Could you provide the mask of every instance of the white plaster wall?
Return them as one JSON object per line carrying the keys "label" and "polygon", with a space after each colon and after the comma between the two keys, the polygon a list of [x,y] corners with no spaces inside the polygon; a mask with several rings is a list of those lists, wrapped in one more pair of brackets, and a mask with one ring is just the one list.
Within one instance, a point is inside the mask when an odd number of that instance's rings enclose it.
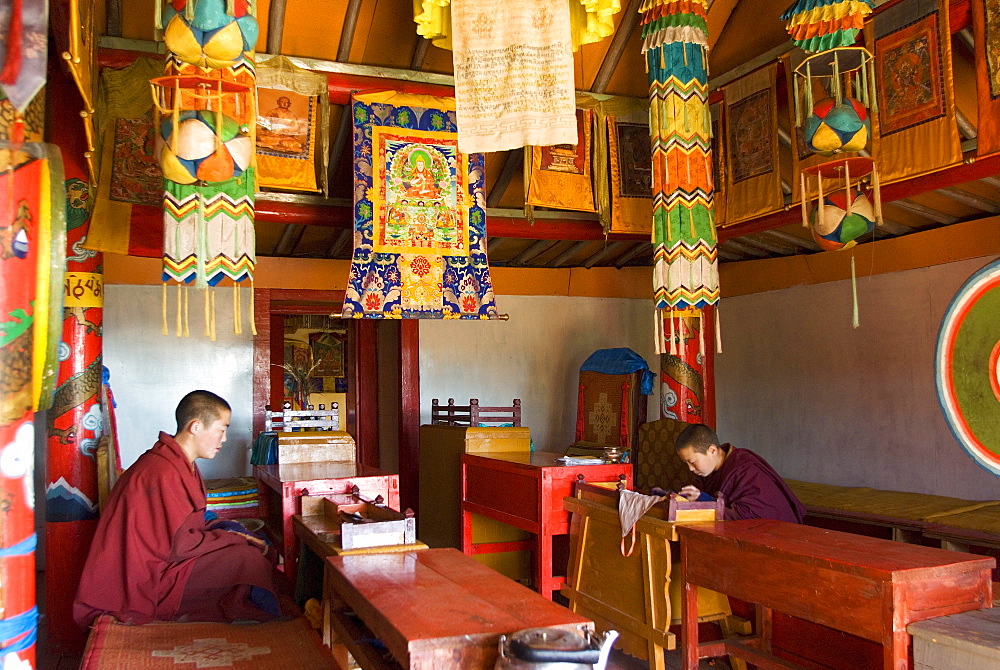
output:
{"label": "white plaster wall", "polygon": [[[536,450],[562,450],[574,440],[580,365],[598,348],[629,347],[643,357],[654,372],[659,370],[658,358],[654,355],[654,328],[652,300],[539,296],[502,296],[497,296],[498,309],[509,314],[509,321],[424,320],[419,323],[421,424],[430,422],[431,400],[437,397],[443,404],[452,396],[459,405],[477,397],[483,405],[500,406],[520,397],[522,403],[522,425],[530,428]],[[648,405],[648,418],[659,418],[655,384]]]}
{"label": "white plaster wall", "polygon": [[[952,436],[939,407],[934,382],[934,355],[940,322],[953,296],[970,275],[990,261],[989,257],[859,279],[860,328],[851,329],[851,285],[847,280],[725,299],[720,308],[724,353],[715,358],[720,439],[758,451],[785,477],[816,482],[943,495],[972,499],[1000,499],[1000,480],[975,464]],[[866,263],[865,252],[857,251],[858,264]]]}
{"label": "white plaster wall", "polygon": [[233,413],[226,444],[214,459],[197,461],[204,478],[229,477],[249,474],[249,454],[252,426],[252,339],[247,322],[249,291],[241,291],[243,300],[243,334],[233,334],[232,288],[212,288],[216,295],[216,341],[212,342],[204,333],[203,291],[190,289],[189,325],[190,337],[177,338],[174,333],[174,304],[176,288],[170,287],[168,319],[171,334],[162,336],[161,287],[110,285],[106,287],[104,314],[104,363],[111,371],[111,386],[117,402],[116,410],[122,465],[126,468],[154,444],[160,429],[172,435],[175,431],[174,411],[180,399],[189,391],[203,389],[219,394],[231,404]]}

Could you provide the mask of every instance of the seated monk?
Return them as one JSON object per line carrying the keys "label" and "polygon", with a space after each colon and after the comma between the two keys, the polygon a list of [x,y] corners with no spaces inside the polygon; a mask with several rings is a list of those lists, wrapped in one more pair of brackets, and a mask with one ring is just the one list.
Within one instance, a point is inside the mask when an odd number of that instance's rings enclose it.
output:
{"label": "seated monk", "polygon": [[232,410],[224,399],[208,391],[194,391],[183,397],[176,410],[177,432],[173,437],[161,431],[158,442],[141,456],[118,480],[102,513],[82,575],[72,614],[80,627],[88,627],[98,615],[108,614],[128,624],[143,624],[155,620],[205,621],[268,620],[281,616],[274,584],[274,565],[266,556],[268,544],[234,522],[206,523],[206,494],[202,478],[194,462],[196,458],[213,459],[225,441]]}
{"label": "seated monk", "polygon": [[689,501],[708,500],[721,496],[725,501],[724,520],[764,518],[801,523],[805,514],[805,508],[775,470],[761,457],[752,451],[720,443],[716,433],[705,424],[691,424],[679,435],[676,442],[677,453],[697,477],[697,486],[690,485],[683,487],[679,493]]}

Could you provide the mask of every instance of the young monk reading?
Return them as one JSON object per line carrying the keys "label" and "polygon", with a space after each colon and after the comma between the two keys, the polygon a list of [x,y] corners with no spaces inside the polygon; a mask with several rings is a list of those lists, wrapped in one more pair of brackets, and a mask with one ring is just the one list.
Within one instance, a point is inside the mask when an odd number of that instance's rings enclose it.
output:
{"label": "young monk reading", "polygon": [[194,462],[197,458],[213,459],[224,444],[232,410],[225,400],[209,391],[194,391],[183,397],[176,410],[177,432],[173,437],[161,431],[158,442],[140,457],[118,480],[102,513],[82,576],[73,609],[74,620],[85,628],[100,614],[109,614],[126,623],[141,624],[156,620],[210,621],[268,620],[280,615],[273,579],[273,565],[265,556],[266,542],[244,531],[236,524],[210,524],[205,521],[206,495],[202,478]]}
{"label": "young monk reading", "polygon": [[726,520],[765,518],[801,523],[805,513],[804,507],[780,476],[764,459],[752,451],[721,443],[714,431],[704,424],[691,424],[679,435],[676,442],[677,453],[697,477],[697,486],[690,485],[683,487],[679,493],[690,501],[722,497],[725,502],[724,516]]}

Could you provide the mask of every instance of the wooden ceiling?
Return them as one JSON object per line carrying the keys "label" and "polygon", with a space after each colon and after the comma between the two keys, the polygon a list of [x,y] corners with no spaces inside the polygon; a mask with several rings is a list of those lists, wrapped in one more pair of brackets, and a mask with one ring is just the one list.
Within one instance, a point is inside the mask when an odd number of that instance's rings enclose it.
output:
{"label": "wooden ceiling", "polygon": [[[331,159],[328,198],[265,192],[258,198],[257,253],[262,256],[350,259],[352,252],[350,123],[342,112],[352,90],[408,87],[446,92],[452,81],[452,52],[437,48],[416,34],[411,0],[258,0],[259,53],[289,55],[301,65],[329,75],[331,95]],[[518,150],[487,155],[486,181],[490,263],[498,266],[576,267],[652,265],[652,248],[647,236],[613,235],[606,239],[594,215],[536,209],[534,223],[523,218],[522,150]],[[1000,159],[994,157],[924,177],[883,187],[886,221],[867,241],[905,234],[1000,213]],[[709,12],[711,89],[717,88],[792,49],[779,16],[790,0],[713,0]],[[622,0],[623,10],[615,17],[616,33],[598,44],[584,45],[575,56],[577,89],[584,92],[645,98],[647,84],[639,37],[639,0]],[[728,262],[819,252],[819,248],[796,220],[798,212],[787,206],[786,210],[720,231],[720,262]],[[121,62],[121,52],[162,51],[162,45],[153,41],[153,0],[108,0],[98,8],[98,25],[106,26],[100,43],[102,64]],[[973,71],[973,38],[968,23],[968,0],[952,0],[954,71],[959,128],[968,157],[974,156],[976,107]]]}

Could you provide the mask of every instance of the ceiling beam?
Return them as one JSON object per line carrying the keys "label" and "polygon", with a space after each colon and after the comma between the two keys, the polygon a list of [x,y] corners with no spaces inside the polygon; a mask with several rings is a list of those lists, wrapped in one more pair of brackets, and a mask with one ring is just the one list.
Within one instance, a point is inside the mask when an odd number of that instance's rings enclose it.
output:
{"label": "ceiling beam", "polygon": [[724,242],[720,245],[730,251],[736,251],[756,257],[763,257],[768,255],[768,253],[759,248],[748,245],[739,240],[734,239],[730,239]]}
{"label": "ceiling beam", "polygon": [[741,237],[739,241],[746,244],[754,247],[758,247],[767,251],[783,255],[791,255],[797,252],[797,248],[781,242],[776,242],[753,235]]}
{"label": "ceiling beam", "polygon": [[640,16],[639,10],[643,0],[630,0],[622,15],[620,22],[615,31],[612,40],[596,75],[590,90],[595,93],[604,93],[620,61],[632,33],[638,24]]}
{"label": "ceiling beam", "polygon": [[882,221],[878,226],[876,230],[880,229],[892,235],[897,236],[914,232],[914,228],[897,222],[893,220],[883,217]]}
{"label": "ceiling beam", "polygon": [[959,218],[906,199],[893,200],[890,204],[911,212],[930,220],[941,224],[948,225],[957,222]]}
{"label": "ceiling beam", "polygon": [[343,229],[337,236],[334,241],[327,250],[326,257],[329,258],[335,258],[343,252],[352,236],[352,230],[348,229]]}
{"label": "ceiling beam", "polygon": [[524,155],[524,147],[520,147],[505,152],[505,158],[499,174],[490,191],[487,197],[487,207],[497,207],[514,177],[519,170],[523,171]]}
{"label": "ceiling beam", "polygon": [[548,262],[548,267],[559,267],[576,255],[584,248],[593,243],[590,241],[578,241],[570,243],[568,247],[558,255]]}
{"label": "ceiling beam", "polygon": [[616,241],[606,245],[600,250],[583,261],[583,266],[587,269],[591,268],[606,257],[610,255],[616,255],[621,251],[622,247],[628,244],[628,242],[620,241]]}
{"label": "ceiling beam", "polygon": [[500,249],[508,245],[511,238],[499,237],[489,237],[487,243],[487,254],[488,258],[493,259]]}
{"label": "ceiling beam", "polygon": [[994,214],[1000,213],[1000,204],[966,191],[952,187],[946,187],[937,190],[936,192],[956,201],[977,209]]}
{"label": "ceiling beam", "polygon": [[306,230],[306,226],[286,225],[283,230],[277,243],[273,251],[273,256],[290,256],[298,245]]}
{"label": "ceiling beam", "polygon": [[[994,154],[968,163],[964,163],[930,174],[881,186],[882,203],[888,203],[945,187],[995,176],[1000,174],[1000,154]],[[792,208],[730,226],[721,228],[717,232],[721,242],[726,240],[755,232],[779,228],[801,221],[801,215],[798,208]]]}
{"label": "ceiling beam", "polygon": [[633,259],[651,246],[650,242],[638,242],[633,244],[632,248],[624,253],[616,260],[615,265],[616,268],[620,269]]}
{"label": "ceiling beam", "polygon": [[431,41],[425,38],[418,36],[411,58],[410,67],[411,70],[418,71],[422,70],[428,49],[431,43]]}
{"label": "ceiling beam", "polygon": [[956,105],[956,120],[957,126],[961,135],[964,140],[976,139],[978,135],[977,128]]}
{"label": "ceiling beam", "polygon": [[537,240],[531,244],[507,262],[507,266],[519,266],[533,259],[551,247],[558,243],[551,240]]}
{"label": "ceiling beam", "polygon": [[336,134],[328,156],[327,174],[326,177],[327,181],[325,186],[328,188],[332,184],[352,131],[352,125],[353,118],[351,104],[343,105],[342,113],[338,125]]}
{"label": "ceiling beam", "polygon": [[799,247],[814,251],[819,251],[820,247],[813,239],[801,237],[781,230],[764,231],[760,234],[770,237],[778,239]]}
{"label": "ceiling beam", "polygon": [[268,35],[266,43],[266,48],[270,54],[281,54],[284,22],[286,4],[286,0],[271,0],[269,5],[268,28]]}
{"label": "ceiling beam", "polygon": [[338,62],[347,62],[350,56],[350,52],[353,42],[359,13],[361,8],[362,0],[349,0],[344,20],[336,58]]}
{"label": "ceiling beam", "polygon": [[106,33],[108,36],[119,37],[122,35],[122,6],[123,0],[108,0],[106,4]]}

